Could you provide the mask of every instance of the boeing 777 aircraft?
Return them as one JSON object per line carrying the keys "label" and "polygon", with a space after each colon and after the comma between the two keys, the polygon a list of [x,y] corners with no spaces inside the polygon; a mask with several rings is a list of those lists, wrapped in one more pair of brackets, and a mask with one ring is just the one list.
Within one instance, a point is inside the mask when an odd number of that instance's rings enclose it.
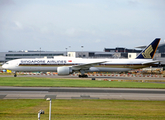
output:
{"label": "boeing 777 aircraft", "polygon": [[153,60],[154,55],[157,49],[158,45],[160,41],[160,38],[156,38],[153,42],[146,47],[136,58],[137,59],[93,59],[81,58],[61,57],[56,57],[53,59],[17,59],[6,62],[2,67],[9,70],[15,71],[14,77],[15,76],[16,78],[16,72],[22,72],[20,71],[27,72],[33,72],[37,71],[44,72],[57,72],[59,76],[60,75],[68,75],[73,73],[74,72],[78,72],[82,73],[78,76],[81,77],[86,77],[88,76],[84,73],[91,72],[114,72],[119,71],[117,72],[128,71],[134,69],[144,68],[147,67],[151,66],[156,63],[161,61],[157,61]]}

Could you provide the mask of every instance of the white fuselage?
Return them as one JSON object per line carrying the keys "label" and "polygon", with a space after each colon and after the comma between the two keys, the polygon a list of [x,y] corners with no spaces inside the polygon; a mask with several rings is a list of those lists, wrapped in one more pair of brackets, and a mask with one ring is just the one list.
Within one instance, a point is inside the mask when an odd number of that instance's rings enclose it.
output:
{"label": "white fuselage", "polygon": [[[152,59],[90,59],[80,58],[62,57],[56,57],[53,59],[18,59],[9,61],[2,66],[5,69],[7,69],[18,72],[19,71],[27,71],[35,72],[33,71],[50,72],[57,72],[57,68],[66,66],[67,67],[71,67],[74,73],[75,70],[76,71],[84,70],[86,72],[108,72],[125,71],[129,71],[129,70],[142,68],[150,66],[150,64],[142,64],[147,62],[149,63],[153,61]],[[94,63],[99,63],[97,64],[92,64]]]}

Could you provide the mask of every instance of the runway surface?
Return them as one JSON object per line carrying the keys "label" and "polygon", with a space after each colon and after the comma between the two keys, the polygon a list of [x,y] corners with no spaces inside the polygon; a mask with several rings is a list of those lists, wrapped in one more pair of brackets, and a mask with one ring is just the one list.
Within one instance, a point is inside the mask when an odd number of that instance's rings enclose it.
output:
{"label": "runway surface", "polygon": [[0,99],[45,99],[49,97],[53,99],[109,99],[114,100],[112,99],[119,100],[165,100],[165,89],[139,89],[119,88],[80,88],[62,87],[0,87]]}

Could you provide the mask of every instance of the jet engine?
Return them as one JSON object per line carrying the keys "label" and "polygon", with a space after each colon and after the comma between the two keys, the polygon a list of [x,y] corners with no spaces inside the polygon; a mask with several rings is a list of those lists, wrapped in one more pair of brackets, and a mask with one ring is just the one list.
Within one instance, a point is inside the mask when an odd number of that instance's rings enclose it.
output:
{"label": "jet engine", "polygon": [[72,73],[72,68],[70,67],[58,67],[57,70],[58,75],[68,75]]}

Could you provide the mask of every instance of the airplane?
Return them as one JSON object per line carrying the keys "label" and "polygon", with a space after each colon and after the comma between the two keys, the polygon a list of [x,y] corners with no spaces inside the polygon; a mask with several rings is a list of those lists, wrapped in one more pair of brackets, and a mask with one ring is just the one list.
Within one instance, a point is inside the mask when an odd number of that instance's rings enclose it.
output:
{"label": "airplane", "polygon": [[55,57],[52,59],[37,58],[35,59],[19,59],[11,60],[3,64],[2,68],[7,69],[13,71],[15,71],[14,76],[15,77],[17,76],[16,72],[39,72],[37,71],[44,72],[57,72],[59,76],[60,75],[67,75],[71,74],[75,72],[80,72],[79,77],[88,77],[86,74],[86,73],[91,72],[120,72],[129,71],[134,69],[138,69],[148,67],[153,65],[156,63],[161,62],[159,61],[153,60],[153,58],[156,52],[158,46],[161,39],[159,38],[157,38],[143,50],[142,51],[135,59],[96,59],[82,58],[78,58],[59,56]]}

